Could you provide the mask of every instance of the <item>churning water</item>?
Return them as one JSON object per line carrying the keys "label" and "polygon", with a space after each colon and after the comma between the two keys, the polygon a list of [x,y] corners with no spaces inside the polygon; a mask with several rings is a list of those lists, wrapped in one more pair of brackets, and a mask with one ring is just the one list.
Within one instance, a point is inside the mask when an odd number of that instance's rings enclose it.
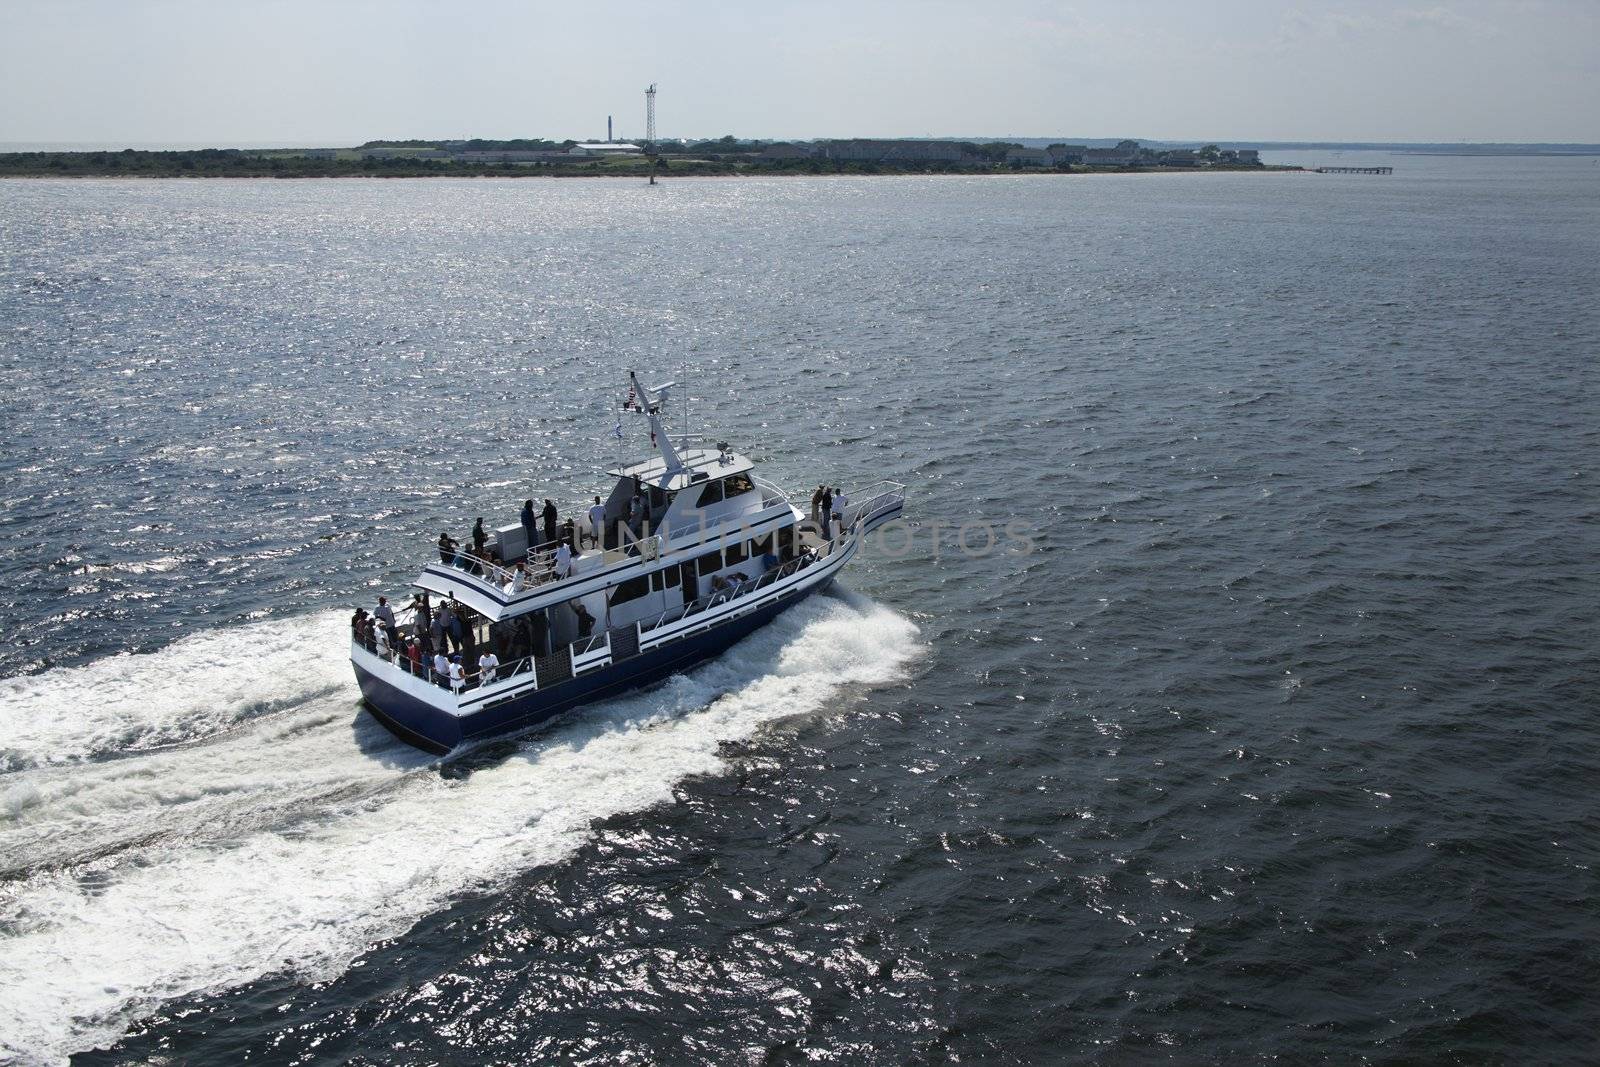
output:
{"label": "churning water", "polygon": [[[680,1061],[1585,1059],[1597,1018],[1596,485],[1600,168],[1587,161],[1401,159],[1392,178],[1269,175],[616,181],[12,182],[0,186],[0,366],[5,370],[0,683],[0,1058],[40,1061]],[[511,520],[526,496],[582,501],[611,461],[646,444],[610,438],[624,369],[691,381],[694,424],[748,452],[793,491],[891,477],[911,484],[907,523],[816,598],[694,674],[443,763],[396,743],[358,710],[343,643],[349,607],[402,587],[440,529]]]}

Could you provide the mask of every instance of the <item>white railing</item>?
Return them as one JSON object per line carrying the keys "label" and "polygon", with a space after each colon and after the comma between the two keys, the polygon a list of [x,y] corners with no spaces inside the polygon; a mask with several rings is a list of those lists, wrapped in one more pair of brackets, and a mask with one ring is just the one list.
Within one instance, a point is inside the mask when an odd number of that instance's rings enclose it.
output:
{"label": "white railing", "polygon": [[883,479],[847,492],[846,496],[848,501],[844,515],[844,525],[846,529],[852,528],[859,522],[869,519],[875,514],[887,507],[904,501],[905,484]]}
{"label": "white railing", "polygon": [[762,492],[764,506],[772,506],[783,503],[788,503],[788,496],[781,488],[761,477],[752,475],[752,482]]}
{"label": "white railing", "polygon": [[816,552],[808,550],[790,561],[768,570],[758,577],[730,585],[677,607],[668,609],[652,619],[638,623],[641,636],[662,626],[677,622],[712,608],[746,596],[787,577],[831,555],[838,543],[829,541]]}

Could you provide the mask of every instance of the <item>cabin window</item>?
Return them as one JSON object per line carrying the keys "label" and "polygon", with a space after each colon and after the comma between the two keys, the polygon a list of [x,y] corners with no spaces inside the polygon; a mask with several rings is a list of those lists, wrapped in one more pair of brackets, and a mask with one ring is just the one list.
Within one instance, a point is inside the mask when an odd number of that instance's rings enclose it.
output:
{"label": "cabin window", "polygon": [[647,575],[621,582],[613,591],[610,602],[612,606],[620,605],[646,595],[649,591],[649,579]]}
{"label": "cabin window", "polygon": [[731,545],[726,549],[724,558],[726,566],[730,566],[743,562],[747,557],[746,544],[741,541]]}
{"label": "cabin window", "polygon": [[750,477],[745,473],[740,473],[724,478],[725,485],[723,492],[724,498],[731,498],[747,492],[753,491],[755,487]]}
{"label": "cabin window", "polygon": [[773,549],[773,535],[769,533],[752,540],[750,550],[752,557],[766,555],[771,553]]}
{"label": "cabin window", "polygon": [[664,579],[662,571],[655,571],[649,576],[650,580],[650,587],[652,592],[661,592],[664,588]]}
{"label": "cabin window", "polygon": [[720,503],[723,499],[723,484],[721,480],[708,482],[702,489],[696,506],[702,509],[712,504]]}
{"label": "cabin window", "polygon": [[669,567],[661,572],[666,588],[670,588],[677,587],[680,583],[680,567]]}
{"label": "cabin window", "polygon": [[786,561],[794,555],[794,530],[793,526],[783,526],[776,532],[780,558]]}
{"label": "cabin window", "polygon": [[649,489],[649,503],[653,514],[659,515],[663,513],[671,500],[673,495],[658,486],[652,485]]}

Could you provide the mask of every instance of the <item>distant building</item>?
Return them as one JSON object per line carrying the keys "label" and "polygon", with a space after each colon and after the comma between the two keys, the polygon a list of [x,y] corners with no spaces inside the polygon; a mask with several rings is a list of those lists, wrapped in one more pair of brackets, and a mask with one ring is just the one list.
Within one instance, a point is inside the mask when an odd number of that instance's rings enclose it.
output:
{"label": "distant building", "polygon": [[1237,155],[1238,161],[1243,164],[1258,165],[1261,163],[1259,150],[1253,149],[1237,149]]}
{"label": "distant building", "polygon": [[820,146],[820,152],[825,158],[845,162],[939,162],[962,163],[973,159],[970,146],[957,142],[943,141],[852,139],[827,142]]}
{"label": "distant building", "polygon": [[559,163],[578,163],[591,162],[595,157],[590,155],[573,153],[561,150],[490,150],[486,151],[461,151],[452,157],[463,162],[482,163],[554,164]]}
{"label": "distant building", "polygon": [[1189,149],[1173,149],[1160,153],[1158,161],[1161,165],[1179,167],[1197,167],[1200,163],[1200,158],[1195,150]]}
{"label": "distant building", "polygon": [[1051,167],[1055,164],[1050,152],[1044,148],[1010,148],[1006,154],[1005,161],[1007,165],[1033,167]]}
{"label": "distant building", "polygon": [[1086,149],[1083,155],[1083,163],[1090,166],[1123,167],[1136,165],[1139,161],[1139,151],[1137,147],[1131,150],[1118,147],[1114,148],[1094,148]]}
{"label": "distant building", "polygon": [[594,142],[575,144],[571,150],[572,155],[591,156],[609,156],[642,155],[644,150],[638,145],[624,142]]}
{"label": "distant building", "polygon": [[1084,162],[1084,154],[1088,151],[1087,146],[1067,144],[1052,144],[1046,149],[1055,165],[1080,164]]}
{"label": "distant building", "polygon": [[411,160],[444,159],[451,158],[450,153],[437,149],[391,148],[361,149],[361,159],[392,159]]}
{"label": "distant building", "polygon": [[764,146],[761,153],[763,158],[773,160],[811,158],[816,154],[816,149],[809,145],[800,145],[784,142],[778,142]]}

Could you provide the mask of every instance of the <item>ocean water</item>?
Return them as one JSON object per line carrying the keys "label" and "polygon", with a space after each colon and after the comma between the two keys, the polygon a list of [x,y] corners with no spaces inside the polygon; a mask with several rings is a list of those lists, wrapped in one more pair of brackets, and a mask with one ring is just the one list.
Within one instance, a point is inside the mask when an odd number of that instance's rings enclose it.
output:
{"label": "ocean water", "polygon": [[[0,183],[0,364],[7,443],[0,457],[0,1061],[122,1063],[1587,1062],[1600,1024],[1597,495],[1600,169],[1592,160],[1396,158],[1394,176],[1222,175],[619,181],[17,181]],[[343,646],[349,609],[405,586],[441,529],[512,518],[525,496],[585,500],[611,463],[648,445],[609,437],[627,368],[686,383],[692,427],[729,441],[793,491],[890,477],[909,484],[907,525],[855,563],[840,583],[695,673],[441,763],[395,742],[359,710]]]}

